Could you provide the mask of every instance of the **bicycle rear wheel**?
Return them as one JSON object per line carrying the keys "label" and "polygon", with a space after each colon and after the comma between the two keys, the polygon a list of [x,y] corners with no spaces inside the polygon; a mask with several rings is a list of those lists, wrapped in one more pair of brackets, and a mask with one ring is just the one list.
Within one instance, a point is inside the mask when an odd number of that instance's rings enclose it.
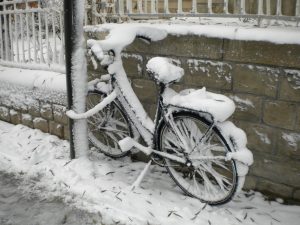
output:
{"label": "bicycle rear wheel", "polygon": [[[91,143],[101,152],[110,157],[115,158],[119,158],[127,155],[130,152],[122,152],[117,142],[126,137],[132,137],[133,133],[129,122],[126,115],[121,108],[116,102],[113,102],[108,105],[102,110],[87,119],[88,125],[88,136]],[[96,91],[88,92],[87,99],[87,110],[91,109],[100,102],[101,102],[105,95]]]}
{"label": "bicycle rear wheel", "polygon": [[[169,159],[164,159],[166,168],[177,185],[188,195],[196,198],[203,202],[213,205],[222,204],[227,202],[231,199],[235,192],[237,187],[237,179],[238,179],[235,162],[233,160],[225,161],[226,152],[232,151],[226,141],[219,131],[215,128],[209,130],[211,123],[197,114],[183,111],[173,115],[175,125],[182,138],[178,138],[171,126],[164,122],[159,126],[156,141],[158,150],[181,157],[186,159],[188,163],[183,164]],[[209,134],[208,139],[203,143],[199,142],[205,134]]]}

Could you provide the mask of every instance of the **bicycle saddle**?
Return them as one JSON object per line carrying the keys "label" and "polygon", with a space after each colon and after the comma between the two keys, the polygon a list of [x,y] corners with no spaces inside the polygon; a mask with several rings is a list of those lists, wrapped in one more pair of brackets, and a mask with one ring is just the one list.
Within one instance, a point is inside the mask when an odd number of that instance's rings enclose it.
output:
{"label": "bicycle saddle", "polygon": [[147,66],[146,64],[147,71],[150,77],[159,83],[168,84],[176,82],[180,80],[184,74],[184,70],[181,67],[174,65],[172,59],[161,57],[154,57],[148,61]]}

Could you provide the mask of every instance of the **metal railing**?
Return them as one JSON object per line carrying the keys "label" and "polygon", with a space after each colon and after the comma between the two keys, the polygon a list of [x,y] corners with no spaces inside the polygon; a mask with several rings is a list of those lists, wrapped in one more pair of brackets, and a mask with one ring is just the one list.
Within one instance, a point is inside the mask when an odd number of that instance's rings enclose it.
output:
{"label": "metal railing", "polygon": [[[56,9],[52,7],[45,7],[42,0],[0,0],[0,65],[24,68],[48,70],[61,72],[65,71],[64,65],[65,61],[64,46],[64,28],[63,13],[62,9]],[[236,17],[257,18],[271,18],[294,21],[300,22],[300,0],[223,0],[86,0],[86,10],[85,23],[86,25],[103,23],[109,21],[115,21],[124,18],[152,19],[157,18],[182,17],[227,17],[232,18]],[[112,18],[115,20],[107,20],[107,18]]]}
{"label": "metal railing", "polygon": [[62,10],[43,8],[42,4],[40,0],[4,0],[0,2],[0,64],[2,65],[26,68],[48,70],[60,72],[64,72],[64,55],[63,14]]}
{"label": "metal railing", "polygon": [[[127,17],[137,19],[170,18],[168,17],[211,17],[252,18],[281,19],[283,20],[300,21],[300,0],[255,0],[251,1],[247,0],[89,0],[86,9],[91,11],[92,16],[100,18],[109,17]],[[92,23],[100,22],[98,21]]]}

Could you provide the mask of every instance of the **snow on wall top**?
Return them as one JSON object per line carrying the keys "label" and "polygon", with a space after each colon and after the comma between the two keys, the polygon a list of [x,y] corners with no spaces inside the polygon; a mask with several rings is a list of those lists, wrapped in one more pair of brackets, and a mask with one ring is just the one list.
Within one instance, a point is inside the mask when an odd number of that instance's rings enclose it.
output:
{"label": "snow on wall top", "polygon": [[8,83],[12,84],[19,85],[32,89],[37,88],[41,89],[45,89],[51,91],[65,92],[66,90],[66,85],[65,81],[66,79],[64,74],[62,74],[54,72],[37,70],[31,70],[15,68],[12,68],[0,66],[0,82]]}
{"label": "snow on wall top", "polygon": [[160,31],[168,34],[180,36],[185,35],[193,35],[210,37],[217,38],[222,38],[234,40],[257,41],[264,41],[273,43],[278,44],[300,44],[300,27],[266,27],[262,28],[254,27],[245,27],[234,25],[219,25],[215,24],[213,25],[207,24],[203,25],[195,24],[181,24],[165,23],[161,21],[158,23],[135,23],[137,22],[118,24],[105,24],[93,26],[86,26],[85,29],[86,32],[106,32],[118,29],[116,30],[122,29],[124,32],[122,38],[125,36],[126,30],[133,30],[131,29],[143,30],[153,28],[159,29]]}

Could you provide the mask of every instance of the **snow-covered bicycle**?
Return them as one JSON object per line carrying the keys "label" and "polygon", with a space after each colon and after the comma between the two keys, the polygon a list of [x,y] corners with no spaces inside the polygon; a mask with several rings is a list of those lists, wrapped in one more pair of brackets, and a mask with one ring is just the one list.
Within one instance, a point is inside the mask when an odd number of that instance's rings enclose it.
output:
{"label": "snow-covered bicycle", "polygon": [[225,96],[208,92],[203,88],[198,90],[188,89],[178,93],[171,89],[170,85],[180,80],[184,74],[183,69],[176,65],[170,58],[155,57],[147,62],[147,71],[158,87],[156,116],[154,122],[150,119],[132,89],[122,65],[121,54],[122,49],[133,41],[136,36],[145,40],[152,41],[162,39],[160,31],[145,29],[133,29],[128,31],[132,37],[125,41],[118,42],[118,31],[111,32],[109,38],[102,41],[88,40],[88,44],[94,56],[100,60],[102,65],[107,66],[108,74],[89,82],[89,91],[87,97],[87,113],[77,114],[72,111],[68,111],[68,116],[74,119],[87,118],[89,130],[89,140],[98,150],[111,157],[118,158],[127,155],[131,149],[141,151],[152,157],[134,185],[138,185],[153,161],[165,167],[176,184],[187,194],[209,204],[214,205],[225,203],[229,201],[238,189],[242,188],[249,165],[253,164],[252,154],[246,147],[247,138],[243,131],[227,120],[235,110],[235,106],[232,100]]}

